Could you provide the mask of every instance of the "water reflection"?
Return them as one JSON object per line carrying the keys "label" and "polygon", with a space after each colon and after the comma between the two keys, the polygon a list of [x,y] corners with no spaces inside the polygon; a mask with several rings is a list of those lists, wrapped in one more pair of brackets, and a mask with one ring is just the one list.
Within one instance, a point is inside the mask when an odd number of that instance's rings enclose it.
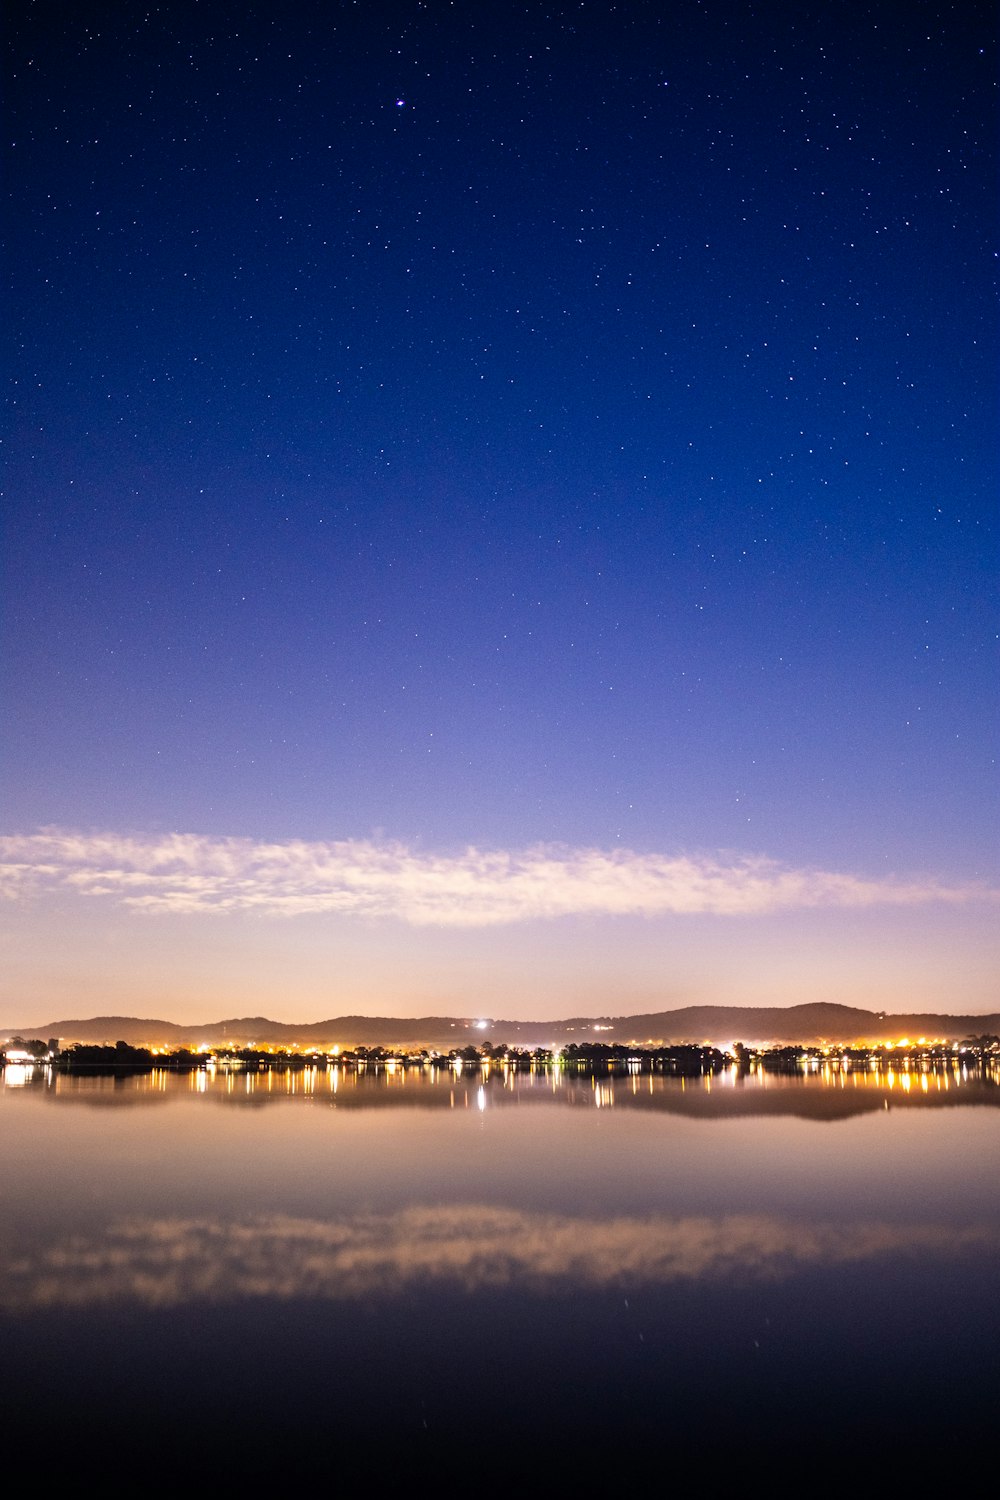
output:
{"label": "water reflection", "polygon": [[625,1071],[618,1076],[576,1076],[555,1068],[458,1067],[455,1071],[397,1066],[391,1062],[377,1067],[312,1066],[290,1070],[246,1071],[210,1065],[184,1074],[156,1068],[143,1073],[65,1074],[40,1066],[9,1065],[3,1072],[3,1089],[30,1092],[53,1103],[99,1107],[152,1104],[198,1096],[219,1104],[259,1106],[296,1100],[323,1100],[343,1109],[486,1109],[526,1105],[652,1110],[706,1120],[736,1116],[789,1116],[829,1123],[886,1109],[1000,1106],[1000,1069],[994,1064],[953,1063],[858,1069],[835,1062],[787,1073],[731,1068],[691,1079]]}
{"label": "water reflection", "polygon": [[478,1205],[407,1208],[393,1215],[369,1215],[332,1222],[275,1215],[253,1221],[159,1219],[114,1226],[99,1238],[76,1237],[0,1268],[0,1306],[8,1313],[126,1303],[157,1307],[266,1298],[347,1301],[381,1295],[402,1295],[450,1286],[467,1294],[501,1289],[535,1293],[631,1288],[684,1281],[784,1279],[802,1270],[946,1252],[951,1262],[967,1254],[997,1254],[1000,1232],[982,1227],[959,1229],[933,1224],[805,1224],[772,1216],[602,1218],[536,1213]]}
{"label": "water reflection", "polygon": [[[620,1482],[622,1454],[690,1450],[702,1467],[723,1440],[739,1461],[771,1451],[784,1462],[797,1435],[809,1460],[846,1437],[866,1453],[885,1431],[942,1431],[967,1446],[995,1427],[1000,1206],[995,1170],[1000,1122],[995,1076],[963,1068],[720,1073],[683,1080],[626,1071],[591,1078],[555,1068],[509,1070],[496,1063],[453,1070],[342,1066],[74,1077],[36,1069],[9,1075],[0,1093],[0,1380],[7,1427],[14,1440],[65,1453],[71,1480],[99,1453],[145,1465],[175,1453],[189,1485],[205,1455],[177,1434],[233,1435],[259,1488],[260,1434],[281,1456],[315,1454],[325,1484],[354,1452],[365,1484],[388,1449],[435,1472],[455,1456],[567,1453],[576,1433],[590,1475],[594,1434]],[[227,1483],[234,1448],[223,1443]]]}

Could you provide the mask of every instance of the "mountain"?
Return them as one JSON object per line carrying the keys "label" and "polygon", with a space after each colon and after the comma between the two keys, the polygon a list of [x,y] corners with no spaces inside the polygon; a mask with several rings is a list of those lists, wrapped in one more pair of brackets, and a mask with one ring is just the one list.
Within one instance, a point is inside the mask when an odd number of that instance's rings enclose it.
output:
{"label": "mountain", "polygon": [[677,1010],[621,1017],[579,1017],[556,1021],[536,1021],[437,1016],[414,1018],[347,1016],[312,1023],[288,1024],[261,1017],[234,1018],[192,1027],[162,1020],[116,1016],[55,1020],[43,1026],[12,1028],[10,1035],[61,1039],[62,1045],[124,1041],[134,1045],[188,1046],[265,1045],[301,1048],[362,1045],[446,1050],[486,1042],[531,1048],[594,1041],[645,1044],[691,1042],[770,1044],[845,1044],[857,1041],[895,1041],[922,1037],[960,1040],[968,1036],[1000,1033],[1000,1015],[886,1014],[835,1004],[821,1003],[782,1007],[691,1006]]}

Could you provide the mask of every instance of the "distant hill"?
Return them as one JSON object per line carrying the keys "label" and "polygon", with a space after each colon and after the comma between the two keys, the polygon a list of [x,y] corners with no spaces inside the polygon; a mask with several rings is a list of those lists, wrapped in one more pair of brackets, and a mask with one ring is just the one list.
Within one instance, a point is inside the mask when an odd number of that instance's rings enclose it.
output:
{"label": "distant hill", "polygon": [[232,1018],[193,1027],[156,1019],[115,1016],[56,1020],[41,1026],[12,1028],[9,1034],[43,1038],[58,1037],[63,1044],[125,1041],[134,1045],[213,1046],[258,1044],[308,1048],[353,1045],[445,1049],[487,1042],[532,1047],[593,1040],[642,1044],[688,1042],[771,1044],[844,1044],[856,1041],[889,1041],[926,1036],[961,1040],[969,1035],[1000,1034],[1000,1014],[886,1014],[835,1004],[819,1003],[780,1008],[693,1006],[670,1011],[622,1017],[579,1017],[556,1021],[537,1021],[437,1016],[410,1018],[347,1016],[311,1023],[289,1024],[258,1017]]}

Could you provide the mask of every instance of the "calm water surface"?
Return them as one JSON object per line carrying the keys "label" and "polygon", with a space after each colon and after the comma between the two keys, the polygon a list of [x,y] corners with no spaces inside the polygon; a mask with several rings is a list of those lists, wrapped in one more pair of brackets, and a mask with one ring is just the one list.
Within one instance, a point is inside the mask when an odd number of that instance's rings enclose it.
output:
{"label": "calm water surface", "polygon": [[5,1430],[47,1446],[47,1462],[74,1467],[96,1453],[127,1466],[155,1459],[157,1472],[359,1474],[390,1462],[580,1463],[589,1475],[617,1471],[637,1444],[679,1469],[754,1456],[778,1463],[821,1453],[880,1455],[894,1463],[994,1451],[1000,1404],[1000,1087],[984,1073],[716,1077],[710,1080],[568,1079],[558,1074],[343,1072],[73,1078],[8,1069],[0,1098],[0,1357]]}

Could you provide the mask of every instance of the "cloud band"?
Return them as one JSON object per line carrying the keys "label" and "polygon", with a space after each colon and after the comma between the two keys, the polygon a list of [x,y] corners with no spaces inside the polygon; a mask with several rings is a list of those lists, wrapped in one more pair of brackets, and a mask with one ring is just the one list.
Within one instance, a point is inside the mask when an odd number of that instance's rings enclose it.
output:
{"label": "cloud band", "polygon": [[138,912],[191,914],[248,911],[274,915],[326,914],[399,919],[415,925],[474,927],[570,916],[754,915],[804,908],[914,906],[926,903],[998,902],[1000,892],[975,884],[948,885],[933,878],[874,879],[843,873],[788,867],[762,856],[707,856],[643,854],[632,851],[540,846],[521,851],[482,851],[471,848],[457,854],[431,854],[400,844],[358,840],[265,842],[188,834],[142,837],[46,830],[31,835],[0,837],[0,894],[14,900],[56,890],[112,900]]}

